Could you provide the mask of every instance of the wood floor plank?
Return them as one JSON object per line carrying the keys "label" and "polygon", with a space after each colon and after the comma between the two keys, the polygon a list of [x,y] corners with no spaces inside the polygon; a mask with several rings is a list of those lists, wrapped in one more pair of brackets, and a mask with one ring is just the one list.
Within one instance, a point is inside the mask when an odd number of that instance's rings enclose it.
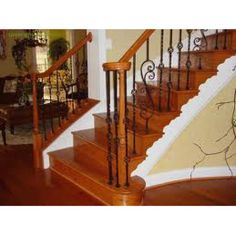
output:
{"label": "wood floor plank", "polygon": [[[41,206],[54,205],[96,206],[103,205],[98,201],[73,184],[48,169],[43,171],[35,171],[33,168],[32,145],[9,145],[6,147],[0,145],[0,205],[4,206],[15,205],[43,205]],[[211,205],[236,205],[236,178],[230,178],[226,179],[216,179],[185,181],[155,187],[146,190],[144,196],[144,206],[150,206],[166,205],[169,206],[197,206],[202,205],[206,206]]]}

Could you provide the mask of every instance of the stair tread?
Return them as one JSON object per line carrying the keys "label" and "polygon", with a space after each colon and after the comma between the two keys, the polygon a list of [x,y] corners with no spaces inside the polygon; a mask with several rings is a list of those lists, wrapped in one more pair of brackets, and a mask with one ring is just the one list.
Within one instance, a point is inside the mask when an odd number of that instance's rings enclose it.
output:
{"label": "stair tread", "polygon": [[[74,158],[76,153],[75,152],[73,147],[69,147],[69,148],[60,149],[52,152],[49,152],[48,155],[58,160],[68,166],[79,172],[85,173],[83,174],[91,177],[98,180],[104,182],[106,176],[103,171],[99,168],[96,167],[98,166],[90,165],[89,166],[82,163],[77,162]],[[89,154],[90,153],[86,154],[89,155]],[[84,157],[82,158],[87,158],[85,157]]]}
{"label": "stair tread", "polygon": [[[141,123],[136,123],[136,135],[145,136],[157,136],[163,133],[162,132],[160,129],[160,131],[156,131],[151,129],[150,128],[148,133],[147,133],[144,125],[140,124]],[[99,117],[103,119],[106,119],[107,113],[97,113],[92,115]],[[130,121],[130,125],[128,127],[128,132],[133,132],[132,129],[132,125]],[[114,112],[111,112],[111,116],[113,120],[113,118]]]}
{"label": "stair tread", "polygon": [[[87,130],[74,131],[71,133],[75,136],[78,136],[89,143],[93,144],[95,149],[97,147],[99,148],[106,152],[107,152],[107,141],[106,137],[101,138],[101,135],[97,136],[96,133],[95,129],[85,129]],[[143,158],[143,155],[136,154],[134,155],[131,151],[129,154],[130,159],[131,158]],[[112,154],[116,153],[115,152],[114,149],[114,145],[112,145]]]}

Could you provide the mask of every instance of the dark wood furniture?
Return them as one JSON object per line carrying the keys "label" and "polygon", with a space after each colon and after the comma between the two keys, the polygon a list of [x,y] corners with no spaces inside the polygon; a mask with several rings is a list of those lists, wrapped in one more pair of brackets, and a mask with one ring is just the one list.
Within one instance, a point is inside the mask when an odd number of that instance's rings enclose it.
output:
{"label": "dark wood furniture", "polygon": [[5,121],[1,119],[0,120],[0,129],[2,133],[2,136],[4,145],[6,145],[6,140],[5,125]]}
{"label": "dark wood furniture", "polygon": [[[34,122],[33,121],[33,107],[32,105],[24,106],[20,106],[17,104],[13,104],[11,105],[1,105],[0,108],[0,119],[5,120],[6,124],[10,129],[12,134],[14,134],[14,127],[18,125],[30,123]],[[68,110],[68,106],[64,103],[54,101],[56,102],[49,103],[45,103],[39,106],[40,117],[41,121],[42,119],[46,120],[58,117],[65,118],[67,114]],[[43,116],[41,111],[43,111]]]}

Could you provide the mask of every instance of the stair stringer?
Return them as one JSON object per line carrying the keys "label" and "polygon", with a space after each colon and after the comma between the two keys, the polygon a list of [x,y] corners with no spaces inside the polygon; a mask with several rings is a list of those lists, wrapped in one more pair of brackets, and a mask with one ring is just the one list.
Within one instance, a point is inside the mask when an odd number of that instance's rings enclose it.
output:
{"label": "stair stringer", "polygon": [[[142,163],[138,165],[137,169],[132,172],[132,176],[136,175],[142,177],[146,182],[146,186],[149,186],[161,183],[155,176],[148,176],[149,173],[154,166],[161,158],[165,154],[168,149],[178,137],[191,122],[208,104],[234,77],[236,74],[236,56],[232,56],[224,61],[224,63],[220,64],[217,69],[218,70],[216,75],[211,77],[203,84],[199,88],[199,94],[191,99],[186,104],[182,106],[180,116],[170,122],[163,130],[163,136],[152,145],[147,151],[147,157]],[[177,180],[179,175],[177,175],[176,178],[172,176],[171,181]],[[164,178],[167,180],[166,183],[168,178]]]}

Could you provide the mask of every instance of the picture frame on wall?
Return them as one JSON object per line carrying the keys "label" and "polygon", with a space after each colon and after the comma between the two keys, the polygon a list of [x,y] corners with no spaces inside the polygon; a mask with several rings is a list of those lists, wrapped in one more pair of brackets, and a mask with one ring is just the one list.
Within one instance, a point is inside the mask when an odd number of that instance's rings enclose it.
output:
{"label": "picture frame on wall", "polygon": [[6,30],[0,30],[0,59],[5,59],[6,57]]}

